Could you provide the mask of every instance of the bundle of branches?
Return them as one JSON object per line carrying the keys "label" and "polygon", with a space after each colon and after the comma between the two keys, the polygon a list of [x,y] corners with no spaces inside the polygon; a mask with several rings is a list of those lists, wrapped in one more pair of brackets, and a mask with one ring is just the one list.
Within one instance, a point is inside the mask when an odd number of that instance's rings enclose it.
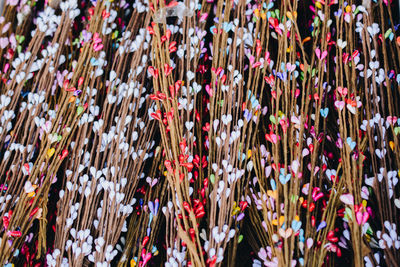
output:
{"label": "bundle of branches", "polygon": [[390,1],[293,1],[289,0],[175,1],[62,1],[6,0],[0,19],[0,122],[0,219],[0,262],[5,265],[32,266],[250,266],[334,266],[343,263],[359,266],[397,266],[400,259],[399,217],[400,199],[398,195],[400,112],[398,105],[400,77],[399,64],[398,9]]}
{"label": "bundle of branches", "polygon": [[[399,173],[397,160],[398,140],[396,127],[399,110],[392,103],[400,94],[394,76],[398,67],[398,56],[392,61],[388,59],[390,54],[397,55],[399,45],[393,41],[395,29],[391,10],[387,3],[357,5],[348,3],[317,3],[305,12],[301,5],[286,0],[280,6],[268,5],[254,10],[259,24],[263,23],[262,14],[270,11],[269,24],[273,26],[271,35],[276,36],[278,53],[271,57],[271,64],[266,69],[264,77],[271,91],[267,93],[268,112],[264,120],[266,126],[258,144],[254,148],[255,174],[248,199],[251,204],[248,233],[251,237],[251,244],[258,253],[257,265],[263,264],[268,266],[291,265],[319,266],[324,265],[336,266],[340,261],[356,266],[375,266],[385,262],[389,266],[397,266],[398,254],[395,250],[400,247],[396,226],[399,222],[395,210],[396,200],[395,189]],[[315,15],[311,26],[311,36],[300,29],[304,26],[300,15],[311,11]]]}

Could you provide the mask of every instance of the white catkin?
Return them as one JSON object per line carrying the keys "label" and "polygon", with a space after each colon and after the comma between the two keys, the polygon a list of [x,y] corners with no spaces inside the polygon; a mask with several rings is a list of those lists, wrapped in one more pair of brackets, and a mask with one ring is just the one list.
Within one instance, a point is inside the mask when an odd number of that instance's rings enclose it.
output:
{"label": "white catkin", "polygon": [[179,2],[178,4],[172,7],[165,7],[160,9],[153,15],[153,19],[155,23],[164,23],[166,22],[166,18],[171,17],[177,16],[181,20],[182,20],[184,16],[190,17],[193,16],[194,12],[182,2]]}

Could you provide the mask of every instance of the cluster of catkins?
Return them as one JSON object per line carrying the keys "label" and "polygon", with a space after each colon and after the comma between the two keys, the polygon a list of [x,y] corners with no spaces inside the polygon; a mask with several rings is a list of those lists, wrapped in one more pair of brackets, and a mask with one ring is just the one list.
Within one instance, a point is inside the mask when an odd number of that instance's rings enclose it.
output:
{"label": "cluster of catkins", "polygon": [[398,1],[384,0],[363,1],[325,0],[134,0],[4,0],[0,5],[0,266],[127,266],[134,267],[157,266],[179,267],[184,266],[277,266],[400,266],[400,104],[400,18]]}

